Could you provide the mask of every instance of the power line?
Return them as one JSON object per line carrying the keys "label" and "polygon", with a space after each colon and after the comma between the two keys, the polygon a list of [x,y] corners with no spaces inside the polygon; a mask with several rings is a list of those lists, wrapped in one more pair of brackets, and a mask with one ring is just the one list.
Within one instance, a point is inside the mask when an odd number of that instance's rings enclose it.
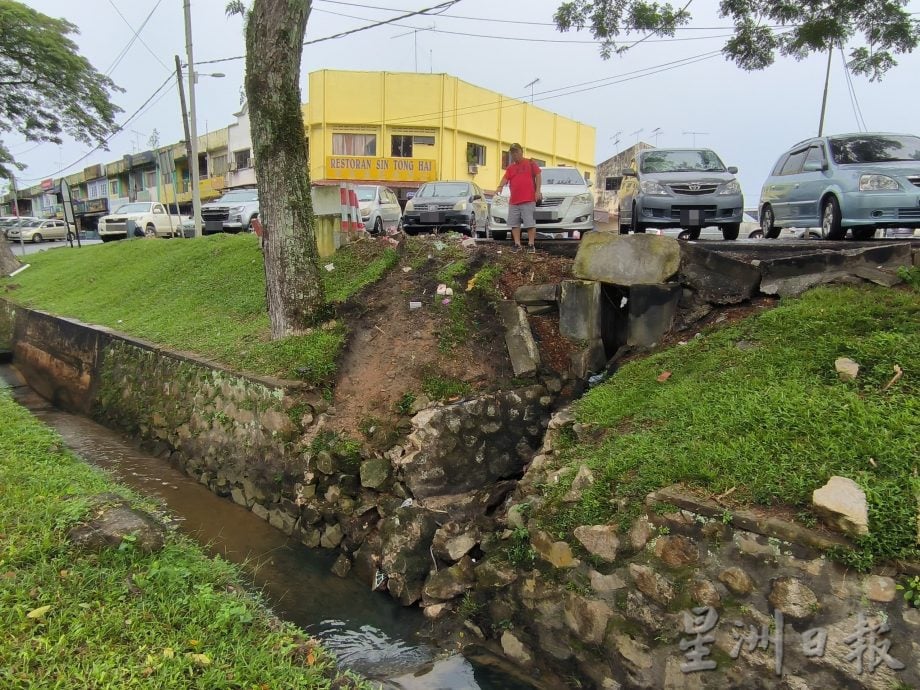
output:
{"label": "power line", "polygon": [[36,181],[55,177],[86,159],[96,151],[105,146],[114,136],[122,131],[158,96],[164,87],[173,82],[174,75],[170,75],[147,99],[135,112],[119,125],[104,139],[89,151],[79,158],[68,165],[58,170],[48,174],[32,178],[19,178],[23,181]]}
{"label": "power line", "polygon": [[110,66],[106,71],[106,76],[111,76],[114,70],[127,54],[130,48],[139,37],[139,34],[147,24],[162,1],[163,0],[158,0],[136,32],[135,30],[132,37],[118,55]]}
{"label": "power line", "polygon": [[122,20],[134,34],[134,38],[140,41],[140,42],[147,50],[163,67],[169,71],[171,70],[140,36],[140,32],[157,8],[162,0],[158,0],[158,1],[142,26],[135,30],[112,0],[108,0],[110,4]]}
{"label": "power line", "polygon": [[[603,42],[592,39],[557,39],[485,34],[446,30],[427,26],[424,30],[442,34],[462,36],[468,38],[492,39],[504,42],[513,41],[517,42],[563,44],[577,45],[582,44],[597,45]],[[708,40],[716,38],[728,38],[735,34],[720,34],[718,35],[658,39],[654,40],[640,39],[634,45],[644,42],[657,43]],[[368,21],[370,18],[315,8],[312,11],[341,17],[364,21]],[[398,24],[394,22],[394,25],[410,29],[421,30],[421,28],[406,24]],[[647,36],[652,37],[657,32],[650,32]]]}
{"label": "power line", "polygon": [[[534,94],[535,100],[544,101],[600,88],[637,79],[720,56],[722,51],[716,50],[616,75],[541,91]],[[426,120],[445,115],[470,115],[519,106],[529,95],[514,98],[503,98],[468,106],[461,106],[450,109],[379,121],[366,124],[399,123],[409,123]]]}
{"label": "power line", "polygon": [[[385,20],[380,21],[364,26],[317,39],[305,41],[302,45],[306,46],[344,37],[357,33],[381,26],[392,24],[403,19],[421,15],[438,15],[461,0],[446,0],[446,1],[434,6],[410,12]],[[194,65],[213,64],[244,59],[245,55],[202,61],[196,61]]]}
{"label": "power line", "polygon": [[842,46],[839,46],[840,52],[843,61],[846,79],[850,96],[851,102],[854,112],[854,116],[861,131],[869,131],[860,107],[850,71]]}
{"label": "power line", "polygon": [[[498,20],[487,17],[477,17],[465,15],[459,15],[445,12],[438,15],[442,17],[471,21],[487,22],[493,24],[499,21],[504,24],[531,26],[537,26],[558,27],[554,22],[545,22],[505,19]],[[339,0],[313,0],[317,2],[335,5],[393,12],[394,8],[384,6],[350,2]],[[696,26],[694,27],[674,27],[679,31],[720,30],[729,30],[734,31],[735,26]],[[791,25],[777,25],[770,28],[786,28]],[[624,27],[627,31],[636,29],[633,27]]]}

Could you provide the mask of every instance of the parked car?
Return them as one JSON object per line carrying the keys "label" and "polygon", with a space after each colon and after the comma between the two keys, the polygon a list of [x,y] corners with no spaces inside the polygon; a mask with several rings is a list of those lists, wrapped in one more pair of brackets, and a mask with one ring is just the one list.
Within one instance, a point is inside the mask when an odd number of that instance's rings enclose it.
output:
{"label": "parked car", "polygon": [[5,216],[0,218],[0,232],[2,232],[5,238],[9,229],[14,226],[20,223],[24,218],[20,216]]}
{"label": "parked car", "polygon": [[726,167],[717,154],[710,149],[651,149],[638,153],[631,168],[624,171],[622,184],[618,193],[619,225],[621,233],[643,233],[648,227],[687,229],[689,239],[698,239],[702,227],[718,225],[724,239],[731,240],[737,239],[742,222],[743,198],[740,185],[735,176],[738,171],[736,167]]}
{"label": "parked car", "polygon": [[856,240],[871,239],[879,228],[920,228],[920,137],[900,134],[858,133],[818,137],[798,143],[781,156],[763,186],[760,202],[760,223],[765,237],[776,237],[782,227],[819,228],[821,237],[831,240],[844,239],[848,229]]}
{"label": "parked car", "polygon": [[381,186],[358,186],[357,191],[358,202],[363,223],[368,231],[376,235],[382,234],[385,230],[402,228],[402,211],[395,193],[387,187]]}
{"label": "parked car", "polygon": [[488,220],[488,206],[480,186],[467,181],[441,181],[424,183],[412,199],[407,202],[403,218],[404,231],[408,234],[414,234],[423,230],[433,230],[441,228],[454,228],[475,236],[479,230],[486,231]]}
{"label": "parked car", "polygon": [[104,242],[127,238],[127,221],[133,221],[135,228],[148,237],[175,237],[181,235],[181,220],[180,216],[169,214],[164,204],[157,202],[133,202],[123,205],[116,209],[114,213],[104,216],[99,219],[97,228],[100,238]]}
{"label": "parked car", "polygon": [[[579,171],[573,168],[561,166],[559,167],[544,167],[541,171],[541,189],[542,199],[536,206],[534,218],[538,232],[556,234],[577,231],[581,233],[592,230],[594,226],[594,199],[592,190]],[[502,194],[493,197],[490,212],[490,227],[492,237],[499,240],[505,239],[510,228],[508,224],[510,190],[506,187]]]}
{"label": "parked car", "polygon": [[67,222],[63,220],[51,219],[29,218],[21,221],[7,230],[7,238],[12,241],[22,240],[37,243],[47,240],[61,240],[70,239],[73,234]]}
{"label": "parked car", "polygon": [[259,214],[259,200],[257,188],[240,188],[226,191],[222,197],[216,201],[201,206],[202,227],[203,234],[212,234],[222,232],[238,233],[242,231],[251,231],[252,222]]}

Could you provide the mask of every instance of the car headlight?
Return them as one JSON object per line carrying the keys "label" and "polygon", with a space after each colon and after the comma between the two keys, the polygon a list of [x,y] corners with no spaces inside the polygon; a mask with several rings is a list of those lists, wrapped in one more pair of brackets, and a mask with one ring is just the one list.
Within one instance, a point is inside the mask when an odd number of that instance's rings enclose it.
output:
{"label": "car headlight", "polygon": [[458,202],[454,205],[453,210],[462,211],[466,210],[468,207],[468,202],[466,201],[461,201],[459,202]]}
{"label": "car headlight", "polygon": [[731,180],[719,186],[718,195],[726,195],[737,194],[741,193],[741,189],[740,185],[737,180]]}
{"label": "car headlight", "polygon": [[859,191],[897,190],[901,187],[894,178],[885,175],[875,174],[863,174],[859,180]]}
{"label": "car headlight", "polygon": [[641,192],[650,195],[668,195],[667,191],[659,182],[652,180],[646,180],[641,182]]}
{"label": "car headlight", "polygon": [[245,207],[241,206],[236,206],[238,207],[232,207],[228,209],[229,213],[232,214],[241,213]]}
{"label": "car headlight", "polygon": [[583,193],[578,195],[573,199],[573,203],[580,204],[588,204],[593,202],[593,197],[591,193]]}
{"label": "car headlight", "polygon": [[504,196],[498,195],[493,198],[491,202],[493,206],[508,206],[508,198]]}
{"label": "car headlight", "polygon": [[414,209],[414,205],[413,201],[410,200],[406,202],[405,208],[405,212],[412,212]]}

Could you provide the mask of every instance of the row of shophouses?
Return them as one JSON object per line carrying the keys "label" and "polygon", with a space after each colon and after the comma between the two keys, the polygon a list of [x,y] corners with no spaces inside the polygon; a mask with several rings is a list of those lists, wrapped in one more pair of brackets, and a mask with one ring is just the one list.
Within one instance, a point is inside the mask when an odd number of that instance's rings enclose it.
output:
{"label": "row of shophouses", "polygon": [[[568,165],[594,181],[595,128],[445,74],[432,74],[323,70],[308,74],[308,101],[303,106],[311,181],[316,185],[337,185],[344,181],[388,186],[404,201],[424,182],[441,179],[471,180],[487,191],[495,188],[507,165],[509,144],[520,141],[529,157],[544,165]],[[150,150],[124,155],[109,163],[94,165],[67,176],[77,220],[83,229],[93,230],[99,217],[130,201],[159,201],[188,214],[191,207],[190,168],[184,141]],[[218,198],[225,189],[255,185],[248,109],[245,104],[229,126],[198,136],[198,164],[202,202]],[[59,179],[48,179],[28,189],[19,189],[19,215],[62,216]],[[13,215],[13,195],[0,199],[0,214]]]}

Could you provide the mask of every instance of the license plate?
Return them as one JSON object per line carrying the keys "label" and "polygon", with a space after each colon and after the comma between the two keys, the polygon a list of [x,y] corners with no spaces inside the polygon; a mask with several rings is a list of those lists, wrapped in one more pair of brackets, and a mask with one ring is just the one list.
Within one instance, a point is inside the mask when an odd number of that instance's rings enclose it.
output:
{"label": "license plate", "polygon": [[422,212],[421,215],[421,221],[425,223],[436,223],[440,221],[439,213],[435,212]]}
{"label": "license plate", "polygon": [[681,225],[687,227],[701,227],[704,223],[705,217],[704,210],[697,208],[681,209]]}
{"label": "license plate", "polygon": [[538,220],[553,221],[557,220],[557,214],[555,211],[541,210],[535,210],[534,215],[535,219]]}

